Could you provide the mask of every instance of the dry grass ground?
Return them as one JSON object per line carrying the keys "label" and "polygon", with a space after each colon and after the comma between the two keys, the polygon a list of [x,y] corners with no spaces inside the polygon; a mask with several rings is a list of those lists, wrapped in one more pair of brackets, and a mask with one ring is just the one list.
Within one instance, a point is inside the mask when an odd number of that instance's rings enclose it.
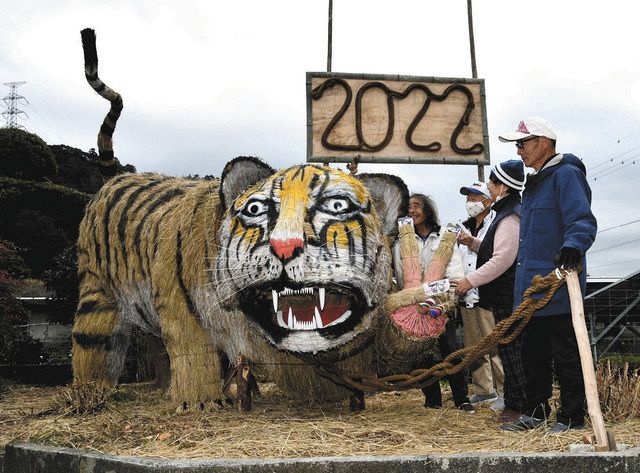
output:
{"label": "dry grass ground", "polygon": [[[445,401],[445,408],[437,410],[423,408],[423,395],[415,390],[399,394],[385,393],[368,396],[366,411],[359,413],[349,413],[347,403],[327,405],[303,405],[287,399],[271,384],[260,385],[264,395],[254,399],[253,412],[242,414],[231,408],[177,414],[174,405],[159,392],[142,385],[126,386],[108,396],[105,407],[95,414],[69,415],[46,413],[54,405],[68,395],[66,388],[43,388],[13,386],[0,399],[0,449],[9,441],[26,441],[55,446],[89,449],[113,454],[177,458],[275,458],[323,456],[438,454],[489,451],[566,451],[568,444],[580,442],[586,430],[560,434],[549,434],[543,429],[522,433],[507,433],[499,430],[495,412],[481,406],[476,414],[467,414],[454,409],[450,400]],[[619,443],[640,445],[640,419],[634,418],[607,424]]]}

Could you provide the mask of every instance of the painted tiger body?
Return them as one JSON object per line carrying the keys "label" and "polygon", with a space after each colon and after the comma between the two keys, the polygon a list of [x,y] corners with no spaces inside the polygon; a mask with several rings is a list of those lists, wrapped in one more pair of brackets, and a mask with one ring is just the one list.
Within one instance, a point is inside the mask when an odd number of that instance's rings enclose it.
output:
{"label": "painted tiger body", "polygon": [[[321,380],[301,365],[288,369],[289,352],[323,360],[362,349],[377,330],[389,284],[391,265],[387,237],[395,231],[397,217],[406,214],[407,190],[401,179],[383,175],[362,175],[357,179],[327,166],[301,165],[277,171],[255,158],[236,158],[226,165],[221,179],[196,181],[151,174],[127,174],[111,178],[87,206],[78,241],[80,298],[72,334],[74,383],[111,386],[117,383],[133,327],[148,331],[164,342],[171,366],[170,396],[181,404],[223,399],[221,353],[234,361],[239,354],[269,364],[286,361],[273,369],[273,376],[286,391],[303,398],[315,397]],[[97,142],[106,177],[116,171],[111,138],[122,107],[122,97],[99,80],[94,30],[82,30],[86,78],[95,91],[111,102],[111,109],[102,126]],[[361,371],[369,368],[367,351],[345,362]]]}
{"label": "painted tiger body", "polygon": [[[192,402],[222,398],[220,351],[232,359],[241,354],[258,361],[274,362],[279,351],[321,356],[363,343],[375,329],[389,285],[390,255],[385,233],[371,195],[364,183],[336,169],[311,165],[296,166],[277,172],[255,158],[238,158],[228,164],[221,180],[195,181],[148,174],[119,176],[109,181],[88,205],[78,241],[80,297],[73,333],[74,350],[73,359],[75,382],[95,381],[100,385],[114,385],[121,370],[131,329],[139,326],[164,340],[171,366],[170,396],[176,400]],[[388,219],[394,220],[400,212],[405,195],[399,183],[392,180],[386,185]],[[379,176],[363,176],[363,180],[371,179],[379,189]]]}

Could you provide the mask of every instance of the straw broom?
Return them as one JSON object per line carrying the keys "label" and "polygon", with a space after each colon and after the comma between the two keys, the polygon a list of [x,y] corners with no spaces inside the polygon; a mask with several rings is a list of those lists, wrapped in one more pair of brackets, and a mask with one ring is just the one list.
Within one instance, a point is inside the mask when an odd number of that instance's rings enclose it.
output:
{"label": "straw broom", "polygon": [[[399,225],[401,261],[405,278],[405,289],[389,295],[385,303],[386,311],[401,330],[412,338],[421,339],[437,338],[444,330],[447,321],[446,312],[453,308],[453,303],[449,294],[433,294],[433,287],[428,285],[445,277],[446,268],[451,258],[455,245],[456,237],[454,233],[446,231],[420,283],[420,266],[417,243],[415,237],[415,231],[412,224],[401,221]],[[424,305],[418,305],[418,304],[428,302]]]}
{"label": "straw broom", "polygon": [[422,278],[419,252],[412,220],[402,219],[399,222],[399,234],[400,256],[406,288],[388,296],[385,302],[385,315],[382,320],[380,332],[375,341],[376,367],[377,374],[393,374],[420,367],[436,350],[436,340],[444,330],[447,322],[446,313],[455,307],[453,293],[447,281],[439,281],[444,275],[455,245],[455,234],[447,232],[444,236]]}

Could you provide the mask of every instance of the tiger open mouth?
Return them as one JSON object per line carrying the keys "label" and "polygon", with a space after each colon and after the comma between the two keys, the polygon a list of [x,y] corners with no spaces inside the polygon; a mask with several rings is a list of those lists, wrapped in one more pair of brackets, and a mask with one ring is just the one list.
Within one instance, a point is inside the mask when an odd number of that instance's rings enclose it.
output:
{"label": "tiger open mouth", "polygon": [[278,326],[292,330],[314,330],[321,329],[339,324],[347,320],[352,313],[348,297],[332,291],[327,291],[325,287],[304,287],[300,289],[292,289],[285,287],[281,292],[272,288],[271,299]]}
{"label": "tiger open mouth", "polygon": [[256,322],[276,340],[282,339],[293,332],[317,332],[324,336],[339,335],[350,331],[357,325],[365,311],[364,295],[356,288],[342,284],[338,285],[330,283],[325,285],[301,286],[294,288],[283,286],[276,287],[270,285],[251,288],[241,292],[239,300],[242,311]]}

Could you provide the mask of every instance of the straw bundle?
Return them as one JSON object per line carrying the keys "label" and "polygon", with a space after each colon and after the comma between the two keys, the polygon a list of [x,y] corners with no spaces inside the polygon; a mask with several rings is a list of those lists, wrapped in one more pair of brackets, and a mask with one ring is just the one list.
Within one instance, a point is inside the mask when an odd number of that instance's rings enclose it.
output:
{"label": "straw bundle", "polygon": [[443,332],[447,322],[447,312],[455,309],[455,296],[447,280],[438,280],[444,276],[455,246],[455,234],[446,231],[423,277],[420,277],[421,268],[414,227],[409,219],[400,219],[399,224],[399,243],[405,288],[388,296],[385,302],[385,316],[382,321],[380,333],[376,339],[376,370],[378,374],[386,374],[402,372],[425,366],[433,361],[437,337]]}
{"label": "straw bundle", "polygon": [[445,231],[440,243],[433,256],[428,268],[423,277],[423,282],[430,282],[441,279],[445,276],[446,268],[450,261],[456,244],[456,234],[448,231]]}
{"label": "straw bundle", "polygon": [[[566,451],[568,444],[579,442],[585,430],[550,436],[544,428],[522,433],[510,433],[499,430],[495,413],[486,406],[479,407],[477,414],[469,415],[455,409],[450,399],[445,396],[443,409],[425,409],[422,405],[422,393],[416,390],[400,393],[380,393],[367,398],[367,411],[347,415],[345,404],[324,405],[321,409],[288,399],[272,385],[261,385],[262,397],[255,399],[253,412],[246,414],[231,408],[212,412],[195,411],[176,415],[173,403],[165,398],[160,391],[147,389],[142,386],[126,386],[120,389],[128,394],[117,399],[109,398],[106,408],[96,414],[67,416],[38,414],[49,406],[60,388],[36,388],[13,386],[5,399],[0,400],[0,450],[10,441],[27,441],[55,446],[87,449],[120,455],[169,458],[278,458],[326,456],[447,454],[488,451],[509,452],[517,451],[536,452]],[[607,425],[619,442],[637,446],[640,419],[626,419]]]}
{"label": "straw bundle", "polygon": [[[339,401],[350,397],[351,391],[337,385],[333,382],[318,375],[315,371],[314,366],[303,362],[294,356],[284,353],[279,353],[275,361],[276,365],[271,369],[273,380],[278,387],[292,398],[306,403]],[[361,373],[370,372],[371,368],[371,347],[343,361],[336,363],[339,368],[351,372]]]}
{"label": "straw bundle", "polygon": [[621,365],[612,365],[611,360],[607,360],[606,365],[601,363],[598,365],[596,373],[598,386],[599,396],[603,414],[608,420],[615,420],[636,418],[640,418],[640,382],[639,367],[632,371],[630,371],[628,361]]}
{"label": "straw bundle", "polygon": [[415,231],[412,223],[399,222],[399,234],[400,256],[402,265],[405,284],[405,288],[412,288],[418,286],[421,281],[421,264],[419,258],[419,249],[417,244]]}
{"label": "straw bundle", "polygon": [[382,322],[380,335],[376,337],[374,344],[375,355],[374,370],[378,376],[385,376],[409,372],[415,369],[427,367],[433,364],[438,350],[435,338],[419,338],[410,336],[395,323],[392,317],[384,316]]}

